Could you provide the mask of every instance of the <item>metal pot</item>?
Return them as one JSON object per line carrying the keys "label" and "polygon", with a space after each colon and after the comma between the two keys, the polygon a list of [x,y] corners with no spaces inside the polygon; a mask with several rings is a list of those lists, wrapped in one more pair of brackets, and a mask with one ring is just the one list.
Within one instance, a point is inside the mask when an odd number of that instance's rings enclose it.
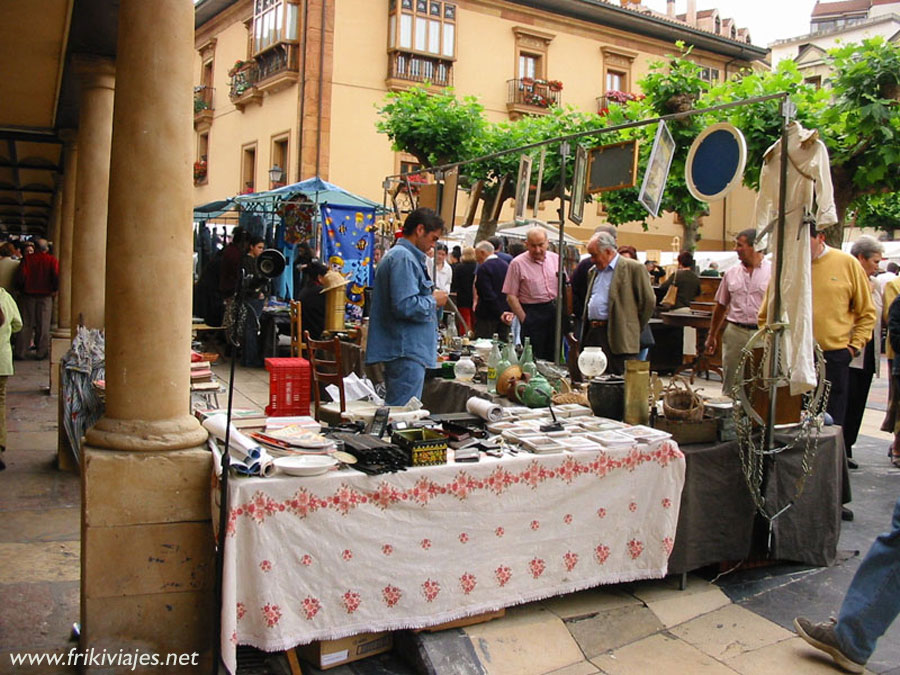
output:
{"label": "metal pot", "polygon": [[588,399],[594,415],[619,421],[623,420],[625,395],[624,396],[625,382],[623,376],[613,375],[607,375],[590,380],[588,388]]}

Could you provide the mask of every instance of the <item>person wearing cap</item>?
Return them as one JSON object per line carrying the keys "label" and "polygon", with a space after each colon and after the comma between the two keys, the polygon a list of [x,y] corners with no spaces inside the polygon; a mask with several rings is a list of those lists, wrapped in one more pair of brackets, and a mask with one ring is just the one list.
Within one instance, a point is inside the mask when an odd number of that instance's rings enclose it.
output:
{"label": "person wearing cap", "polygon": [[426,271],[427,251],[434,247],[443,232],[444,221],[431,209],[419,208],[411,212],[405,220],[401,236],[396,243],[384,256],[375,272],[366,357],[366,364],[383,363],[386,390],[385,403],[390,406],[405,406],[412,397],[421,398],[426,368],[436,367],[438,308],[443,307],[448,299],[447,292],[435,288]]}

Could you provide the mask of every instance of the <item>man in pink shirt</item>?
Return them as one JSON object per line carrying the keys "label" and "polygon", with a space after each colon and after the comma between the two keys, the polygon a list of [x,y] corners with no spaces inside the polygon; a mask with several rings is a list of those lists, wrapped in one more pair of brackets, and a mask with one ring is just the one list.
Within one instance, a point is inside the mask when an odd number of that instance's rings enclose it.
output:
{"label": "man in pink shirt", "polygon": [[771,274],[771,263],[759,252],[754,249],[756,234],[755,229],[747,229],[737,235],[734,247],[741,264],[726,270],[715,298],[716,302],[707,339],[705,343],[707,354],[714,354],[718,346],[721,334],[723,357],[723,393],[731,396],[742,350],[757,329],[759,309],[764,298]]}
{"label": "man in pink shirt", "polygon": [[527,251],[514,258],[509,266],[502,290],[506,296],[511,311],[519,320],[522,326],[522,338],[530,337],[534,356],[546,360],[554,360],[554,350],[556,313],[555,302],[558,292],[557,278],[559,262],[558,254],[548,251],[547,231],[540,227],[535,227],[528,232],[526,239]]}

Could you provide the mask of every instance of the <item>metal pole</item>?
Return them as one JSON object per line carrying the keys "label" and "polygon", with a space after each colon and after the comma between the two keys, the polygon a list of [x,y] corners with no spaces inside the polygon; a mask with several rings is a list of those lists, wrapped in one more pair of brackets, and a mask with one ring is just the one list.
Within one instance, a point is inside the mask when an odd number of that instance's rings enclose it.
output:
{"label": "metal pole", "polygon": [[[776,235],[776,261],[774,283],[770,285],[774,293],[769,323],[781,323],[781,281],[783,266],[787,170],[788,162],[788,130],[793,111],[793,103],[786,97],[782,104],[783,125],[781,139],[780,176],[777,226]],[[769,372],[770,383],[769,388],[769,413],[765,432],[769,451],[775,448],[774,429],[776,415],[777,393],[777,384],[776,377],[779,371],[780,349],[783,329],[779,328],[772,336],[773,343],[770,355]]]}
{"label": "metal pole", "polygon": [[560,169],[559,192],[559,206],[558,210],[559,218],[558,272],[557,295],[554,352],[554,363],[560,363],[562,339],[563,305],[565,301],[564,264],[565,260],[564,235],[566,192],[566,161],[570,148],[568,141],[563,141],[560,145]]}

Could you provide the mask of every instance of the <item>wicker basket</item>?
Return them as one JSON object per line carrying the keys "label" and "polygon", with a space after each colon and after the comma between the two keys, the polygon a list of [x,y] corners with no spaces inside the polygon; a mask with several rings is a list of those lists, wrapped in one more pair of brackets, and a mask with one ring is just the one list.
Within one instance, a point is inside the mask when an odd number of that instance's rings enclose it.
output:
{"label": "wicker basket", "polygon": [[674,377],[664,391],[662,396],[664,417],[671,420],[690,421],[698,421],[702,419],[704,407],[702,398],[693,390],[685,379],[680,377]]}
{"label": "wicker basket", "polygon": [[552,400],[553,404],[561,405],[564,404],[580,404],[589,407],[590,405],[587,397],[585,394],[577,392],[568,392],[566,393],[560,393],[553,395]]}

